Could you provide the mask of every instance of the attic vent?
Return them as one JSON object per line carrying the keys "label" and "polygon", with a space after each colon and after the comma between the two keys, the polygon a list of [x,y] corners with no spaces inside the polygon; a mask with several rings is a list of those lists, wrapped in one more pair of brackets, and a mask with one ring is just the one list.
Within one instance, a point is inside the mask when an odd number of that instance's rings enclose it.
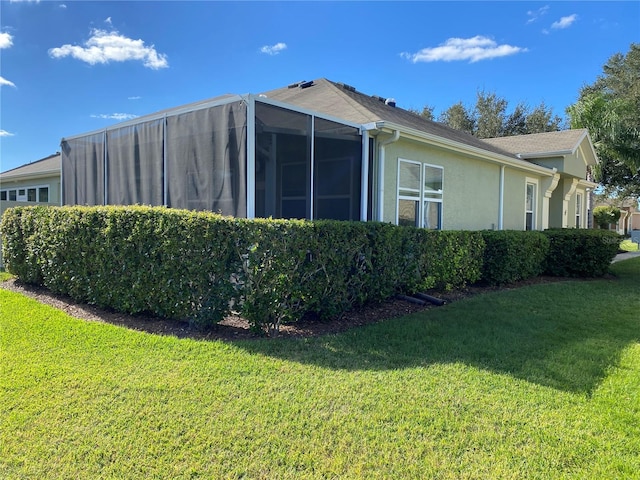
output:
{"label": "attic vent", "polygon": [[307,82],[302,82],[299,84],[299,88],[302,89],[308,88],[309,87],[313,85],[315,83],[312,81],[305,81]]}
{"label": "attic vent", "polygon": [[300,82],[296,82],[289,85],[288,86],[287,88],[291,89],[296,88],[301,84],[306,82],[304,80]]}
{"label": "attic vent", "polygon": [[372,95],[372,98],[380,102],[385,102],[385,98],[380,96],[374,95]]}
{"label": "attic vent", "polygon": [[396,107],[396,102],[394,98],[389,98],[385,100],[385,104],[392,107]]}
{"label": "attic vent", "polygon": [[354,92],[356,91],[355,87],[352,86],[347,84],[341,83],[337,83],[338,87],[339,86],[345,90],[349,91]]}

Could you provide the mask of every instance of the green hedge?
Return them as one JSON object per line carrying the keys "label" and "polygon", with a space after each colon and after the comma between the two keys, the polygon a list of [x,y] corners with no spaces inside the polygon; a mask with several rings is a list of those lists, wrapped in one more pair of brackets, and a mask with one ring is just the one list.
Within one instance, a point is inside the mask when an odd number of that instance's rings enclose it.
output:
{"label": "green hedge", "polygon": [[6,211],[1,222],[6,268],[25,282],[41,284],[55,292],[66,294],[77,300],[128,313],[148,312],[162,317],[187,318],[197,322],[217,322],[227,314],[236,289],[229,272],[236,271],[238,262],[234,242],[233,221],[216,215],[156,208],[134,207],[121,208],[113,207],[18,207]]}
{"label": "green hedge", "polygon": [[521,280],[535,277],[544,272],[550,243],[548,237],[541,232],[533,231],[505,231],[483,231],[482,235],[486,244],[482,268],[482,280],[487,283],[497,285],[511,283]]}
{"label": "green hedge", "polygon": [[621,237],[617,233],[604,230],[558,229],[551,229],[544,232],[550,241],[550,248],[546,264],[546,273],[555,276],[580,277],[598,277],[606,274],[612,261],[618,252]]}
{"label": "green hedge", "polygon": [[477,281],[480,277],[484,241],[478,232],[434,232],[373,222],[357,222],[235,219],[208,213],[144,207],[18,207],[6,211],[1,225],[6,267],[25,282],[41,284],[56,292],[67,294],[78,300],[128,313],[149,312],[163,317],[186,318],[197,324],[208,325],[219,321],[232,310],[240,311],[256,329],[275,330],[283,323],[295,321],[309,311],[324,317],[332,316],[368,302],[382,301],[400,292],[411,292],[432,287],[455,288]]}
{"label": "green hedge", "polygon": [[6,269],[25,282],[43,285],[53,291],[69,295],[77,300],[131,314],[147,312],[163,317],[185,319],[202,326],[218,322],[232,311],[241,312],[257,330],[274,331],[283,323],[294,322],[310,311],[321,317],[335,316],[365,303],[382,301],[398,293],[408,293],[435,288],[442,290],[460,288],[481,280],[498,285],[538,275],[545,267],[548,274],[570,276],[596,276],[604,274],[618,249],[619,237],[613,232],[585,230],[552,230],[545,232],[501,232],[433,231],[374,222],[359,222],[235,219],[210,213],[135,206],[131,207],[18,207],[6,210],[0,225]]}

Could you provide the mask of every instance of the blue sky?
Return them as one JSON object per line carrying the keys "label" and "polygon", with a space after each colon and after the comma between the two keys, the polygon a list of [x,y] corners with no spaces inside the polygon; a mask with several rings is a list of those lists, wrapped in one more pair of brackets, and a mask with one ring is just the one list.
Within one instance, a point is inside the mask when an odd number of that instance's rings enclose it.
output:
{"label": "blue sky", "polygon": [[227,93],[258,93],[299,81],[322,77],[352,85],[364,93],[395,98],[401,108],[421,108],[426,104],[434,106],[436,114],[459,101],[473,106],[478,89],[493,92],[509,100],[509,110],[521,101],[533,106],[543,101],[559,115],[576,100],[581,86],[594,81],[608,58],[616,52],[627,53],[631,42],[640,42],[640,2],[239,2],[19,1],[0,0],[0,172],[57,152],[61,138],[103,128],[123,120]]}

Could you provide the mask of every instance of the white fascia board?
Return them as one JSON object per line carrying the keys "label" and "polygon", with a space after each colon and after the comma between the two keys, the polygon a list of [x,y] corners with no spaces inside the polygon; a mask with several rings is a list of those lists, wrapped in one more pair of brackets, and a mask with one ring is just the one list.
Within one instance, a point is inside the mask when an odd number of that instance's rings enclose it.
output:
{"label": "white fascia board", "polygon": [[540,158],[555,157],[569,155],[574,154],[575,150],[561,150],[557,151],[537,152],[531,152],[519,153],[515,156],[522,159],[529,158],[533,159],[534,158]]}
{"label": "white fascia board", "polygon": [[597,183],[582,179],[580,179],[578,183],[578,186],[586,188],[593,189],[597,188],[600,185]]}
{"label": "white fascia board", "polygon": [[243,101],[243,97],[239,95],[233,95],[222,98],[206,100],[172,108],[164,110],[154,113],[138,117],[103,128],[76,135],[61,138],[61,146],[63,141],[71,140],[87,136],[101,133],[146,122],[151,121],[199,110],[206,108],[220,106],[241,101]]}
{"label": "white fascia board", "polygon": [[[490,162],[545,176],[552,176],[557,172],[556,168],[549,168],[533,164],[516,158],[498,154],[490,151],[446,139],[442,137],[431,134],[385,121],[375,122],[375,130],[389,129],[392,130],[398,130],[406,136],[415,137],[421,140],[426,140],[433,145],[442,147],[478,157]],[[374,124],[368,124],[363,127],[370,126]]]}
{"label": "white fascia board", "polygon": [[255,95],[252,94],[247,97],[256,99],[255,101],[304,114],[313,116],[337,123],[357,128],[362,132],[363,125],[345,120],[341,118],[324,114],[320,112],[308,109],[284,102],[271,99],[265,96]]}

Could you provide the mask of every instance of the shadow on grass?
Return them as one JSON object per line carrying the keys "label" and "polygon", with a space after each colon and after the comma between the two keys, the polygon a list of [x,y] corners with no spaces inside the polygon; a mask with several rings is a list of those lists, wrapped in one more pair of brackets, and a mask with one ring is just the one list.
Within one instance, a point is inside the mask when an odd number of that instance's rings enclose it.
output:
{"label": "shadow on grass", "polygon": [[540,285],[482,295],[440,308],[327,337],[301,340],[269,340],[237,343],[239,347],[251,352],[332,369],[372,370],[397,369],[446,363],[463,363],[493,372],[510,375],[531,382],[565,391],[590,394],[601,382],[609,368],[618,364],[622,352],[629,344],[640,341],[640,259],[619,263],[613,268],[618,279],[566,282]]}

